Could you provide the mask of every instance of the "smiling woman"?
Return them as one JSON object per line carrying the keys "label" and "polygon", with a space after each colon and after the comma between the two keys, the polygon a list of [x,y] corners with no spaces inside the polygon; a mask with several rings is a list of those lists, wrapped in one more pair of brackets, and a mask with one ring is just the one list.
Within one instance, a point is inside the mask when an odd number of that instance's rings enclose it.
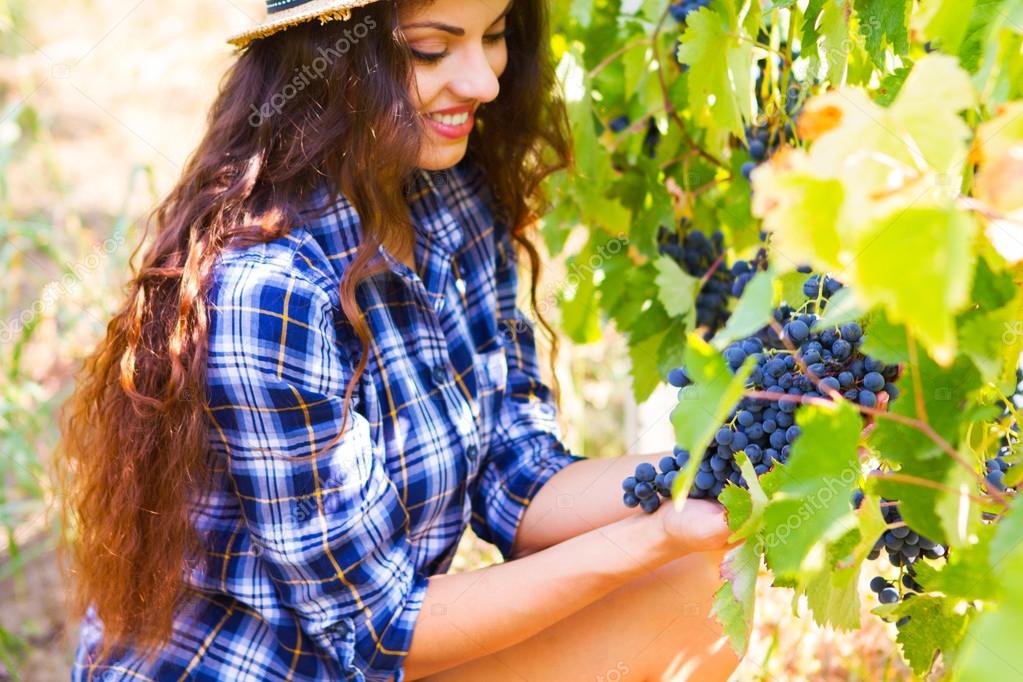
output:
{"label": "smiling woman", "polygon": [[[208,129],[176,186],[152,215],[153,232],[123,305],[84,368],[65,412],[61,457],[74,592],[70,612],[83,620],[73,679],[374,680],[586,680],[627,669],[636,681],[673,675],[723,678],[736,664],[708,616],[727,530],[719,506],[702,500],[647,516],[621,506],[618,482],[644,457],[595,462],[566,451],[558,430],[554,390],[541,381],[532,320],[517,308],[519,253],[530,259],[533,302],[540,263],[528,232],[545,208],[541,181],[570,162],[566,115],[554,89],[543,0],[502,1],[272,0],[264,23],[231,40],[242,48],[210,112]],[[506,562],[473,572],[447,575],[459,538],[468,526],[499,548]]]}
{"label": "smiling woman", "polygon": [[512,6],[501,0],[465,3],[445,2],[432,3],[426,12],[409,3],[399,7],[402,31],[416,60],[414,98],[417,109],[427,121],[427,130],[419,162],[420,167],[435,170],[450,167],[465,155],[478,108],[496,99],[500,90],[499,80],[508,64],[506,17]]}

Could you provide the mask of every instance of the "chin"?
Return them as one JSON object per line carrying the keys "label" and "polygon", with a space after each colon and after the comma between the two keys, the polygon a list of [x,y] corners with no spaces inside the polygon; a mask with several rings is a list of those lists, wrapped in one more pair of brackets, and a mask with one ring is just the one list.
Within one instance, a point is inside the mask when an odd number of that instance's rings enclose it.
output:
{"label": "chin", "polygon": [[417,166],[425,170],[436,171],[451,168],[457,165],[465,156],[467,149],[467,140],[458,144],[436,145],[431,145],[421,153]]}

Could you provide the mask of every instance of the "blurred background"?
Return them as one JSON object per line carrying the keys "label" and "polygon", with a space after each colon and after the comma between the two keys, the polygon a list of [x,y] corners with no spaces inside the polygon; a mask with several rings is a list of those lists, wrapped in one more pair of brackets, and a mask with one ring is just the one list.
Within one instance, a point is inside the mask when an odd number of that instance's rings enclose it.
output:
{"label": "blurred background", "polygon": [[[221,74],[234,58],[225,37],[255,22],[262,14],[262,0],[180,0],[174,3],[139,0],[0,0],[0,307],[0,667],[0,680],[67,680],[78,632],[64,622],[64,589],[54,555],[57,529],[49,462],[57,437],[55,414],[73,386],[74,373],[121,302],[133,251],[141,238],[140,220],[170,188],[200,135]],[[596,458],[669,450],[674,443],[668,417],[675,393],[665,386],[640,406],[631,399],[626,343],[609,325],[599,342],[580,347],[564,342],[558,364],[566,441],[574,451]],[[863,631],[837,634],[814,626],[786,590],[770,587],[762,578],[754,642],[736,680],[873,680],[909,678],[880,620],[865,613]],[[500,557],[468,532],[452,570],[470,570]],[[556,254],[549,257],[543,290],[556,291],[569,273]]]}

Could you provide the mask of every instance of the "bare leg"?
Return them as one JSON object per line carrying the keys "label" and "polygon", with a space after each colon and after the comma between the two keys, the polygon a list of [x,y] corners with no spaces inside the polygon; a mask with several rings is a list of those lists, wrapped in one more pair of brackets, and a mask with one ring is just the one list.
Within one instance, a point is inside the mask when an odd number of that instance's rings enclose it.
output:
{"label": "bare leg", "polygon": [[512,682],[619,682],[652,682],[694,680],[710,682],[727,679],[738,664],[738,660],[710,612],[713,594],[721,584],[718,569],[723,552],[691,555],[671,562],[651,573],[631,581],[602,599],[547,628],[532,638],[469,663],[422,679],[426,682]]}

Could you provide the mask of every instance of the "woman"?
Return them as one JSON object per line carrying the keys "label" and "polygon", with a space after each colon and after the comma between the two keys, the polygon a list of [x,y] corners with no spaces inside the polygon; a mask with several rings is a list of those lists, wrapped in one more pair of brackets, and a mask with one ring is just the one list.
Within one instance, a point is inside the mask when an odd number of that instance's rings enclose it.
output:
{"label": "woman", "polygon": [[[84,614],[73,679],[329,680],[484,680],[665,679],[673,675],[723,679],[737,663],[708,614],[727,532],[720,507],[703,501],[645,516],[621,505],[619,482],[645,457],[593,462],[567,452],[558,439],[553,393],[539,378],[532,322],[516,308],[518,246],[539,266],[526,232],[542,207],[539,184],[569,160],[563,105],[553,98],[543,1],[271,0],[267,22],[232,40],[242,48],[212,108],[207,132],[174,189],[153,215],[157,231],[107,336],[86,364],[66,416],[64,446],[68,516],[79,534],[70,542],[74,617]],[[500,549],[507,562],[474,572],[444,575],[467,525]]]}

